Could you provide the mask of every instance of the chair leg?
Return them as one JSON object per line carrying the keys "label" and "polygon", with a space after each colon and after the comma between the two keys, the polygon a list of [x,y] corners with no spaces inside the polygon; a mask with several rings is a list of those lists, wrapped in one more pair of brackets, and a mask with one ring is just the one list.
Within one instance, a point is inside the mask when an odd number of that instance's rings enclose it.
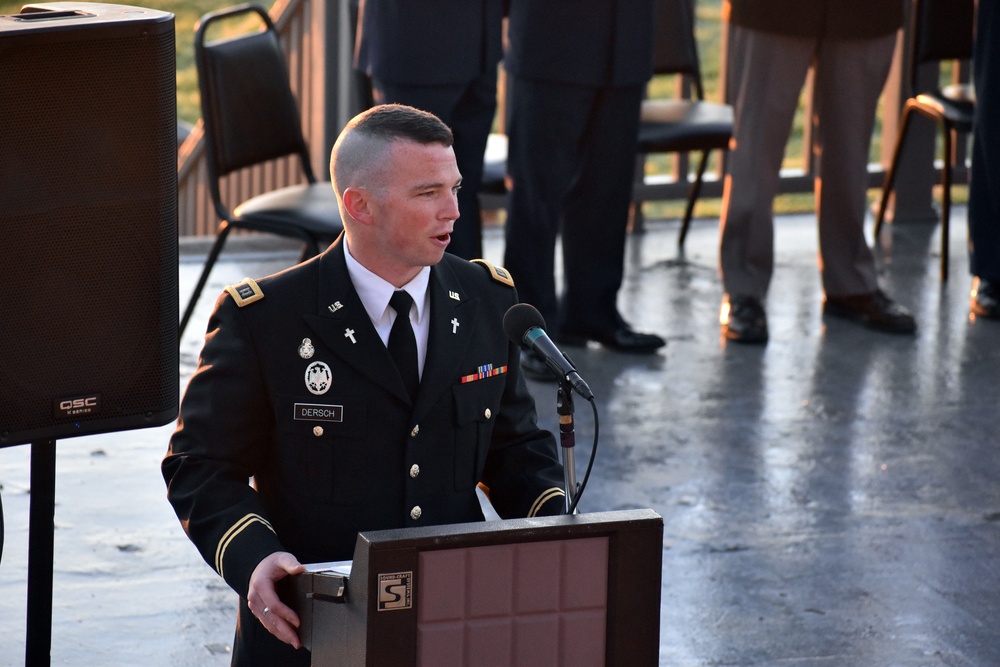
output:
{"label": "chair leg", "polygon": [[909,126],[912,108],[908,103],[904,108],[902,119],[902,124],[893,153],[892,160],[884,181],[878,211],[876,217],[874,231],[874,244],[878,244],[888,200],[894,186],[898,164]]}
{"label": "chair leg", "polygon": [[231,228],[227,222],[223,221],[219,227],[216,238],[205,261],[204,266],[192,295],[189,300],[179,325],[178,341],[180,341],[192,315],[201,293],[207,282],[210,273],[224,245]]}
{"label": "chair leg", "polygon": [[950,189],[951,181],[953,133],[945,124],[945,120],[940,120],[943,137],[944,158],[942,172],[941,256],[940,263],[940,278],[942,282],[947,280],[949,260],[949,234],[951,195]]}
{"label": "chair leg", "polygon": [[684,244],[696,202],[700,194],[703,180],[703,175],[707,166],[709,151],[702,151],[700,160],[695,179],[690,188],[687,202],[681,228],[678,239],[678,246],[682,249]]}
{"label": "chair leg", "polygon": [[299,260],[300,263],[305,261],[319,254],[319,246],[317,240],[313,237],[310,236],[304,239],[304,245]]}
{"label": "chair leg", "polygon": [[642,234],[645,230],[645,218],[642,207],[643,201],[637,201],[632,203],[631,208],[630,232],[634,234]]}

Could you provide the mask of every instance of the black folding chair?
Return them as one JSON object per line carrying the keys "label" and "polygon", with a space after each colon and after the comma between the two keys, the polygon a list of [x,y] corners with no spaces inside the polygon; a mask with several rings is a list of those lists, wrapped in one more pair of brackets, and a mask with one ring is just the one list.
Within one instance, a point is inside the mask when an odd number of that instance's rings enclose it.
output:
{"label": "black folding chair", "polygon": [[921,66],[952,60],[957,61],[972,60],[975,13],[974,0],[917,0],[914,15],[914,38],[909,60],[910,98],[905,102],[901,117],[901,125],[892,160],[884,182],[874,230],[875,243],[878,243],[889,196],[893,189],[898,164],[913,114],[918,113],[934,121],[941,130],[943,140],[941,247],[940,274],[941,280],[947,279],[953,148],[959,134],[971,132],[975,107],[975,96],[971,84],[956,84],[920,91],[917,81]]}
{"label": "black folding chair", "polygon": [[[195,289],[180,322],[180,336],[184,332],[211,271],[232,229],[246,229],[299,239],[305,244],[300,260],[312,257],[340,235],[342,226],[335,194],[330,183],[318,181],[313,172],[307,147],[303,137],[299,110],[291,88],[287,65],[274,24],[265,10],[257,5],[244,4],[206,14],[195,29],[195,57],[198,74],[207,162],[209,191],[220,222],[216,236]],[[247,199],[231,210],[223,200],[220,181],[227,174],[295,155],[306,183],[281,188]],[[206,43],[207,28],[220,21],[245,18],[255,13],[263,23],[263,30]]]}
{"label": "black folding chair", "polygon": [[[653,70],[655,75],[680,75],[691,87],[691,98],[645,99],[642,105],[637,163],[637,186],[643,183],[646,157],[651,154],[700,152],[700,159],[695,177],[691,183],[678,241],[678,246],[683,246],[696,202],[699,196],[710,152],[715,149],[727,150],[733,130],[733,108],[729,105],[705,101],[697,44],[694,31],[693,7],[690,0],[657,0]],[[634,226],[639,227],[642,221],[642,197],[638,190],[633,198],[634,212]]]}

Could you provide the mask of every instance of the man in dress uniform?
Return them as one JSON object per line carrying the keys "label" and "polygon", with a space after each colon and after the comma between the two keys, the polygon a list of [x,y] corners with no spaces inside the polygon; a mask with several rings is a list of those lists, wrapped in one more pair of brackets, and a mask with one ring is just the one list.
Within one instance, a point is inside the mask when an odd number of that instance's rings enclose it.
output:
{"label": "man in dress uniform", "polygon": [[297,637],[298,617],[274,592],[277,580],[303,571],[301,563],[351,559],[358,531],[483,520],[475,488],[482,481],[497,512],[504,518],[562,514],[565,501],[554,437],[537,426],[533,401],[519,372],[519,350],[504,335],[501,318],[518,297],[504,269],[444,254],[458,212],[456,194],[461,184],[448,127],[433,115],[402,105],[381,105],[365,111],[349,123],[334,146],[330,168],[346,233],[321,255],[275,275],[229,287],[216,304],[197,371],[187,387],[177,427],[162,465],[170,500],[184,528],[205,559],[241,597],[232,664],[309,665],[310,658]]}

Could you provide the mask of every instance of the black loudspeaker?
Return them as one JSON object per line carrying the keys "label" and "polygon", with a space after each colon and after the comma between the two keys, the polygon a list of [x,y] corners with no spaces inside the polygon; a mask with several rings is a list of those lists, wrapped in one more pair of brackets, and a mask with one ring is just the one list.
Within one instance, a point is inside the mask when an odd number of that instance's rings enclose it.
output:
{"label": "black loudspeaker", "polygon": [[0,17],[0,328],[0,446],[162,425],[176,418],[178,407],[177,147],[174,15],[163,11],[107,4],[66,2],[25,5],[21,14]]}

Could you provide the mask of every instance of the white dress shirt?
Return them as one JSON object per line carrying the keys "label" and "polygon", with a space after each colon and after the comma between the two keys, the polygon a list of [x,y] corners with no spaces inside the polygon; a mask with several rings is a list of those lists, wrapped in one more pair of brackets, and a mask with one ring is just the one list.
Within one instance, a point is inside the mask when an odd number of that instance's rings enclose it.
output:
{"label": "white dress shirt", "polygon": [[[352,255],[345,235],[345,258],[348,272],[354,286],[383,344],[387,345],[390,331],[396,316],[394,309],[389,306],[389,301],[393,293],[397,288],[363,266]],[[428,290],[430,267],[424,267],[413,279],[401,288],[408,292],[414,303],[409,314],[417,345],[418,373],[422,377],[426,357],[430,318],[430,307]]]}

